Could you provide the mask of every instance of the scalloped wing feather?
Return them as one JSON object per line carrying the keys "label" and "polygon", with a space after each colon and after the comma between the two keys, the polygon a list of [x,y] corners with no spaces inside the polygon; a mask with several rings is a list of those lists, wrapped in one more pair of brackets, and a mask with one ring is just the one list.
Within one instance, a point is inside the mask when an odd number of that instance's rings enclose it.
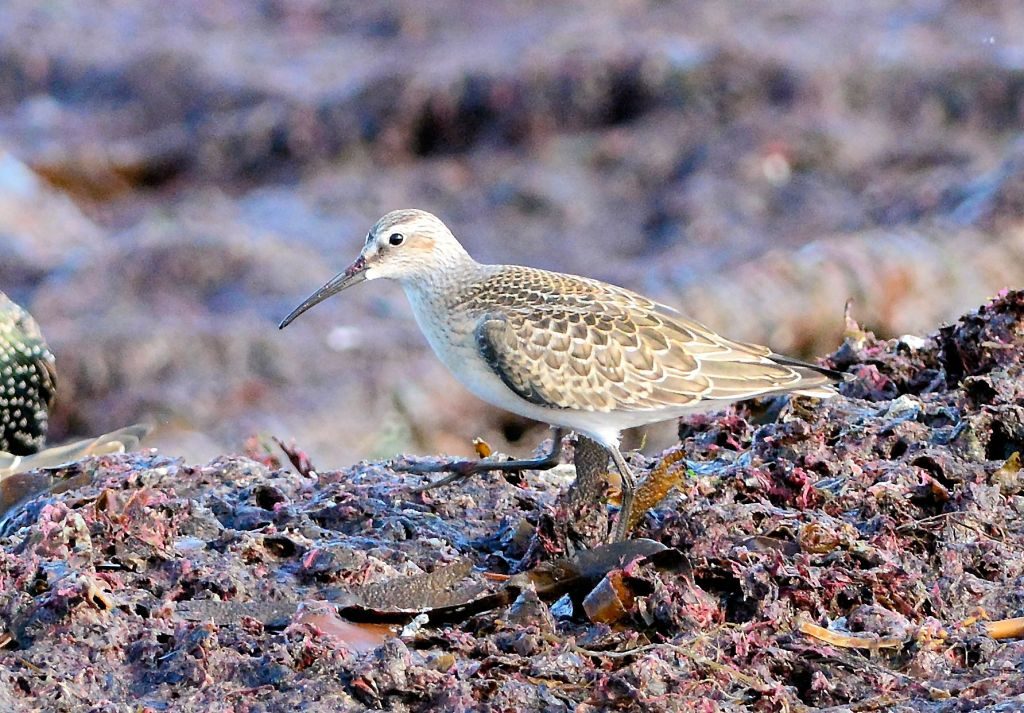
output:
{"label": "scalloped wing feather", "polygon": [[683,410],[705,400],[735,401],[762,395],[790,391],[823,396],[832,395],[827,386],[841,377],[823,368],[779,357],[765,347],[725,339],[699,323],[688,320],[672,309],[632,292],[596,281],[527,268],[509,267],[484,280],[464,304],[481,314],[474,333],[480,355],[507,386],[526,401],[549,408],[598,412]]}

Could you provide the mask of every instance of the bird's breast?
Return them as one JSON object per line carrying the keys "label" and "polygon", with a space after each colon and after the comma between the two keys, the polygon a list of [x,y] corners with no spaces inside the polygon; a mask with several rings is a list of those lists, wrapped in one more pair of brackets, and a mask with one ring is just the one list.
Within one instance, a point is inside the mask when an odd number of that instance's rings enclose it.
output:
{"label": "bird's breast", "polygon": [[505,409],[534,418],[538,415],[532,411],[526,415],[523,407],[528,404],[508,388],[487,364],[480,353],[475,336],[477,323],[482,316],[469,310],[452,309],[427,298],[412,290],[407,290],[414,316],[419,327],[435,354],[464,386],[479,398]]}

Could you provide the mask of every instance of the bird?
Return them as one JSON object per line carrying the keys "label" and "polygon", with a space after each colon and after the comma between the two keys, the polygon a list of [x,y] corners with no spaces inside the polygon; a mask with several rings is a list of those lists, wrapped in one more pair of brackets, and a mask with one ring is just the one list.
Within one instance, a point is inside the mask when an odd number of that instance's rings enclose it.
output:
{"label": "bird", "polygon": [[15,456],[26,456],[37,452],[44,445],[48,426],[48,415],[56,394],[56,368],[54,356],[47,344],[38,325],[29,313],[0,291],[0,450]]}
{"label": "bird", "polygon": [[34,317],[0,291],[0,488],[0,508],[10,505],[10,477],[31,471],[58,467],[91,456],[121,453],[134,449],[151,428],[144,424],[133,425],[93,438],[88,438],[50,448],[46,448],[49,414],[57,393],[56,361]]}
{"label": "bird", "polygon": [[[152,430],[152,426],[148,424],[134,424],[96,437],[86,438],[43,449],[27,455],[19,455],[0,451],[0,488],[5,487],[5,482],[10,476],[35,471],[61,468],[88,457],[123,454],[137,449],[142,441]],[[0,503],[6,502],[6,495],[0,489]]]}
{"label": "bird", "polygon": [[[522,266],[482,264],[474,260],[439,217],[419,209],[402,209],[387,213],[369,230],[356,260],[303,301],[278,325],[282,330],[303,313],[332,296],[365,281],[388,279],[398,282],[409,300],[415,320],[435,354],[470,392],[497,407],[556,427],[553,452],[533,461],[512,461],[513,466],[535,463],[552,464],[564,428],[585,436],[606,448],[621,478],[623,496],[612,540],[625,540],[637,482],[619,447],[622,430],[719,408],[729,403],[767,395],[789,393],[825,398],[835,395],[834,384],[845,379],[845,374],[775,353],[767,347],[729,339],[667,305],[627,289],[590,278]],[[497,464],[462,468],[466,471],[504,469]]]}

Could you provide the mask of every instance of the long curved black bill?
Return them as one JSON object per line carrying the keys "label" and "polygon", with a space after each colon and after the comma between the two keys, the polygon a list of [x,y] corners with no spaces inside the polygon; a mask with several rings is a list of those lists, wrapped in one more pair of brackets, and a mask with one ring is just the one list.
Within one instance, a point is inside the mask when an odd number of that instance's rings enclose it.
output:
{"label": "long curved black bill", "polygon": [[360,283],[366,280],[366,266],[364,258],[360,257],[348,268],[334,277],[294,309],[279,325],[279,329],[283,329],[304,312],[333,295],[338,293],[347,288]]}

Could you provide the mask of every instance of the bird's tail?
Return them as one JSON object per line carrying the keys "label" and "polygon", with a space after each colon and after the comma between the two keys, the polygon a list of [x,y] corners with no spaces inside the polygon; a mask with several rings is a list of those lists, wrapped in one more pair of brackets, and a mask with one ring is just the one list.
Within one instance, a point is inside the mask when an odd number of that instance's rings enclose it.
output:
{"label": "bird's tail", "polygon": [[135,424],[95,438],[81,440],[46,449],[31,455],[21,456],[0,452],[0,479],[16,474],[33,470],[54,468],[69,464],[86,457],[123,453],[136,449],[143,438],[152,430],[151,425]]}
{"label": "bird's tail", "polygon": [[776,363],[797,369],[807,382],[807,388],[800,388],[790,392],[796,395],[807,396],[817,398],[829,398],[838,394],[834,387],[838,383],[853,380],[854,376],[850,374],[793,359],[772,353],[770,359]]}

